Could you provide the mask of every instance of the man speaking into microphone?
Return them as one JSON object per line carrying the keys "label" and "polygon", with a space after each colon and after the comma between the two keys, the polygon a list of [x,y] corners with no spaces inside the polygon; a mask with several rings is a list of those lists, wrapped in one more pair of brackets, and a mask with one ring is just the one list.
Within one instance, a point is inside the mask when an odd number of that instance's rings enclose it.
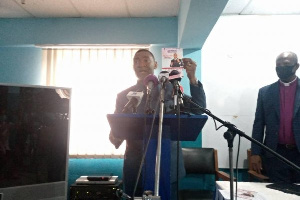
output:
{"label": "man speaking into microphone", "polygon": [[[124,107],[128,102],[128,98],[125,96],[131,91],[138,92],[142,91],[147,94],[147,88],[143,82],[148,75],[153,75],[156,68],[157,70],[157,63],[153,54],[148,49],[139,49],[136,53],[133,59],[133,68],[137,78],[137,83],[121,92],[117,95],[115,113],[122,113]],[[137,176],[144,150],[143,140],[126,140],[126,149],[124,157],[123,176],[124,192],[132,197]],[[197,65],[191,58],[183,58],[184,68],[189,79],[190,83],[190,90],[193,102],[194,102],[203,107],[206,107],[206,99],[202,84],[197,79],[195,74]],[[172,106],[174,101],[173,98],[173,86],[169,81],[165,85],[165,109],[166,113]],[[177,176],[176,167],[171,167],[171,199],[176,199],[176,180]],[[151,89],[151,97],[150,106],[155,109],[155,105],[159,99],[159,87],[157,86]],[[136,109],[136,113],[144,114],[147,106],[147,95],[143,95],[140,103]],[[172,142],[171,147],[171,166],[176,166],[177,162],[177,147],[176,142]],[[143,170],[136,189],[135,196],[142,196],[143,192]],[[180,150],[179,159],[179,174],[182,178],[185,174],[184,166],[182,158],[182,153]],[[123,141],[114,137],[114,135],[111,131],[110,136],[110,141],[118,149]],[[190,107],[190,112],[196,114],[201,114],[199,110]]]}

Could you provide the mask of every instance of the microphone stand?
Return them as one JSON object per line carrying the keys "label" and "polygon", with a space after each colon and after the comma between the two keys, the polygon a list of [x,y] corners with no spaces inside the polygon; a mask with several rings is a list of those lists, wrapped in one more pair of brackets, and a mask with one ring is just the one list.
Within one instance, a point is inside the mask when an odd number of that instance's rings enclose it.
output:
{"label": "microphone stand", "polygon": [[176,186],[177,192],[176,190],[177,196],[177,200],[179,196],[179,152],[180,144],[179,146],[180,136],[180,108],[181,100],[180,102],[181,97],[181,93],[179,93],[179,81],[175,80],[174,80],[173,84],[174,98],[174,107],[175,113],[177,116],[178,125],[177,142],[176,140],[177,144],[176,157],[177,161],[176,166]]}
{"label": "microphone stand", "polygon": [[145,112],[147,114],[154,114],[154,109],[151,108],[151,102],[152,96],[150,91],[147,91],[146,107],[147,108]]}
{"label": "microphone stand", "polygon": [[165,83],[164,80],[162,83],[162,87],[160,93],[160,100],[159,119],[158,135],[157,148],[156,156],[155,175],[155,181],[154,192],[154,196],[152,196],[152,199],[155,199],[160,200],[159,191],[160,172],[161,156],[161,152],[162,134],[163,116],[164,115],[163,110],[164,112],[164,106],[165,88]]}
{"label": "microphone stand", "polygon": [[178,81],[175,81],[173,85],[174,89],[173,92],[174,90],[174,108],[178,113],[179,108],[178,110],[179,104],[179,100],[178,102],[179,98],[179,94],[178,89],[179,91],[179,86]]}
{"label": "microphone stand", "polygon": [[236,134],[237,134],[242,137],[244,137],[250,141],[254,143],[270,153],[293,168],[297,171],[300,172],[300,167],[296,165],[279,154],[271,149],[260,142],[247,135],[236,127],[235,125],[224,121],[214,115],[208,110],[200,106],[196,103],[191,100],[191,98],[186,95],[183,95],[183,99],[192,104],[202,111],[204,113],[211,117],[215,120],[219,122],[224,126],[228,128],[228,129],[224,134],[224,138],[227,140],[228,144],[229,155],[230,173],[230,199],[233,200],[233,171],[233,164],[232,153],[233,141]]}

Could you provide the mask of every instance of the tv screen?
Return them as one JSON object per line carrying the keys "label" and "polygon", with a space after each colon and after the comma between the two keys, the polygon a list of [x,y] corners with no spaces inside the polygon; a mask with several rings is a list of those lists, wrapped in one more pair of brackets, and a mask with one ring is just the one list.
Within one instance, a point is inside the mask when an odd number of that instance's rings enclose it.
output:
{"label": "tv screen", "polygon": [[20,199],[24,200],[45,199],[66,199],[67,189],[68,146],[69,134],[70,108],[70,99],[71,89],[67,88],[32,86],[23,86],[3,85],[0,85],[0,192],[1,200]]}

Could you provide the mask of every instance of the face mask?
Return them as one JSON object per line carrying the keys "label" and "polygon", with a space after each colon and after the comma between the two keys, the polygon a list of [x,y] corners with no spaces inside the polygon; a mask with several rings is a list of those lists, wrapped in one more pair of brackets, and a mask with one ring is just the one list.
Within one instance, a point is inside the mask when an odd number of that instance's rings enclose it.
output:
{"label": "face mask", "polygon": [[278,76],[281,80],[285,80],[294,75],[294,74],[293,70],[294,66],[287,66],[283,67],[276,67],[276,71]]}

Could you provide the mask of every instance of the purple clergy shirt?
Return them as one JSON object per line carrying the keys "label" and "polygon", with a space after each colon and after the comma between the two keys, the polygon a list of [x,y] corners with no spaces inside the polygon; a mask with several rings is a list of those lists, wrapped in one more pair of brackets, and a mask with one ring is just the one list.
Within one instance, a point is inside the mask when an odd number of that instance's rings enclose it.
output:
{"label": "purple clergy shirt", "polygon": [[284,83],[280,82],[280,122],[279,139],[279,143],[282,144],[295,144],[295,140],[292,127],[292,122],[294,107],[294,103],[298,78],[295,79],[295,80],[290,83]]}

